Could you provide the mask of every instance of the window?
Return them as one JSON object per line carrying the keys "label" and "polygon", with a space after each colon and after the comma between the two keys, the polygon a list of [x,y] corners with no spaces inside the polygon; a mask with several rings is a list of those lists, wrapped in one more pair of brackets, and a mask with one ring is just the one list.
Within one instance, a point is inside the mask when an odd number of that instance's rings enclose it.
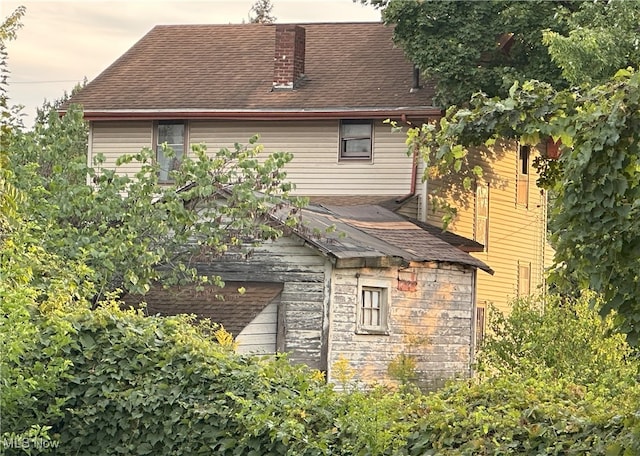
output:
{"label": "window", "polygon": [[519,152],[517,176],[516,201],[518,205],[523,205],[528,207],[529,191],[529,182],[530,148],[529,146],[525,146],[519,145]]}
{"label": "window", "polygon": [[518,261],[518,296],[521,297],[528,296],[530,293],[531,271],[530,263],[526,262],[527,263]]}
{"label": "window", "polygon": [[[156,160],[159,166],[159,182],[171,182],[170,171],[178,169],[181,163],[185,150],[185,123],[182,121],[161,121],[157,123],[156,140]],[[173,150],[173,156],[169,156],[163,146],[166,142],[166,148]]]}
{"label": "window", "polygon": [[484,245],[484,252],[488,251],[489,219],[489,187],[485,184],[478,183],[476,187],[475,223],[474,232],[474,240]]}
{"label": "window", "polygon": [[362,334],[388,334],[387,318],[388,312],[388,288],[375,286],[358,285],[358,304],[356,332]]}
{"label": "window", "polygon": [[355,120],[342,120],[340,126],[340,147],[339,156],[340,160],[372,160],[372,132],[373,130],[371,121]]}
{"label": "window", "polygon": [[476,313],[475,326],[476,324],[475,333],[475,347],[477,351],[480,348],[483,341],[485,335],[486,321],[486,309],[484,305],[478,305],[476,308]]}

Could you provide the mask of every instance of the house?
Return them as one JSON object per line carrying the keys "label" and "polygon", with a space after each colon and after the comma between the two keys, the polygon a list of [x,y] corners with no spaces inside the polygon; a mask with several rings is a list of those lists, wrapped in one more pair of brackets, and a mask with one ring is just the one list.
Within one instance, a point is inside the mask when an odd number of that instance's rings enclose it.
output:
{"label": "house", "polygon": [[[507,143],[493,149],[487,161],[480,163],[485,169],[484,178],[477,181],[473,191],[452,200],[458,207],[458,216],[443,234],[438,216],[430,211],[428,193],[443,182],[422,180],[424,166],[407,153],[404,135],[392,131],[385,119],[418,124],[441,117],[443,109],[433,104],[433,85],[420,79],[419,74],[392,41],[392,30],[379,23],[311,23],[301,24],[183,25],[157,26],[69,101],[83,105],[86,119],[90,122],[89,161],[100,154],[105,158],[104,166],[114,167],[120,154],[134,153],[147,146],[157,151],[161,180],[168,180],[172,165],[158,145],[166,143],[180,156],[189,153],[189,144],[205,143],[210,151],[241,142],[258,132],[267,152],[285,150],[294,153],[294,160],[287,166],[288,176],[297,186],[297,194],[307,196],[319,207],[330,208],[336,218],[356,207],[384,207],[406,218],[402,219],[444,240],[453,238],[460,250],[494,269],[494,274],[477,273],[474,296],[478,336],[484,331],[485,306],[491,303],[506,310],[512,298],[533,293],[543,284],[543,269],[550,259],[546,244],[546,195],[535,186],[536,174],[531,162],[538,150]],[[284,281],[264,277],[264,282],[285,283],[282,294],[288,303],[292,290]],[[324,298],[344,299],[339,293],[326,292]],[[118,170],[134,174],[135,164]],[[376,273],[391,273],[386,265]],[[302,297],[315,293],[298,290]],[[225,280],[247,280],[247,276],[237,277]],[[404,251],[401,244],[391,243]]]}
{"label": "house", "polygon": [[303,227],[290,235],[264,244],[253,251],[250,260],[230,255],[219,261],[197,265],[200,273],[221,275],[227,281],[223,289],[212,286],[197,291],[194,287],[155,288],[143,297],[124,298],[127,303],[148,302],[147,313],[166,315],[189,313],[220,323],[237,338],[239,352],[271,354],[286,351],[294,362],[300,362],[325,372],[329,381],[335,381],[334,365],[343,358],[356,372],[356,380],[365,383],[391,383],[395,379],[388,374],[388,366],[400,357],[411,358],[418,378],[423,388],[435,388],[448,378],[469,375],[474,352],[475,322],[475,284],[478,270],[493,273],[487,265],[392,211],[376,205],[336,206],[311,205],[302,210]]}

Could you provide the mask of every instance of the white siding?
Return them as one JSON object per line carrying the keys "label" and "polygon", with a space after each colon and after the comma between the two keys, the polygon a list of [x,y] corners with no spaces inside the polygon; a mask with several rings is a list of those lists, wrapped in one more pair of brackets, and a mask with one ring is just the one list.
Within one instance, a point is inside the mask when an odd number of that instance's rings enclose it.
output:
{"label": "white siding", "polygon": [[[329,363],[328,381],[337,381],[333,369],[336,362],[344,359],[355,372],[355,380],[365,383],[394,383],[388,374],[389,364],[401,354],[411,356],[416,362],[416,372],[423,387],[432,388],[439,386],[444,380],[456,376],[470,374],[473,325],[473,274],[471,270],[451,265],[437,265],[426,263],[399,271],[395,268],[383,269],[354,269],[334,270],[332,277],[329,346]],[[388,335],[356,334],[356,318],[358,302],[358,281],[367,279],[387,280],[390,286],[389,293]]]}
{"label": "white siding", "polygon": [[[134,154],[139,152],[144,148],[152,148],[153,132],[152,121],[109,121],[97,122],[95,121],[91,123],[91,144],[92,158],[94,159],[100,154],[104,155],[105,161],[103,167],[107,169],[116,169],[116,162],[119,157],[126,154]],[[133,175],[140,170],[140,165],[134,162],[117,168],[121,174]]]}
{"label": "white siding", "polygon": [[244,145],[253,134],[260,134],[259,143],[265,145],[265,153],[284,151],[293,153],[295,159],[286,167],[289,179],[297,185],[297,193],[303,195],[355,195],[360,194],[397,196],[408,193],[410,187],[412,158],[406,154],[405,136],[401,133],[392,133],[390,126],[378,121],[374,124],[373,161],[338,161],[339,133],[339,120],[328,120],[324,121],[286,121],[272,122],[190,121],[190,143],[195,144],[204,143],[212,153],[223,147],[232,147],[236,141]]}
{"label": "white siding", "polygon": [[272,302],[248,325],[239,334],[236,339],[238,343],[238,353],[245,354],[253,353],[254,354],[276,354],[277,317],[278,307],[277,302]]}

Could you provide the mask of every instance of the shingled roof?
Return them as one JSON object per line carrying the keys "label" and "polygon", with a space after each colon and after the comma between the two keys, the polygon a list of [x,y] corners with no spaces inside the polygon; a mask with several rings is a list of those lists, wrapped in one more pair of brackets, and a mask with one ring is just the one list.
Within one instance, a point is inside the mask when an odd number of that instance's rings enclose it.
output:
{"label": "shingled roof", "polygon": [[316,248],[335,260],[336,267],[382,267],[407,265],[411,262],[436,262],[457,264],[480,269],[493,275],[493,271],[488,265],[438,237],[422,227],[385,208],[375,205],[341,206],[316,206],[312,205],[302,210],[303,229],[299,230],[299,235]]}
{"label": "shingled roof", "polygon": [[[127,304],[135,306],[143,302],[147,303],[146,310],[147,315],[163,315],[194,314],[200,319],[206,318],[223,326],[227,331],[236,336],[270,303],[282,292],[283,283],[259,282],[230,282],[225,282],[225,287],[221,288],[211,285],[202,287],[202,291],[193,286],[176,286],[166,289],[160,286],[152,287],[146,295],[125,295],[122,300]],[[243,293],[239,292],[239,288],[243,288]]]}
{"label": "shingled roof", "polygon": [[441,110],[433,106],[433,87],[428,84],[413,92],[413,66],[392,42],[392,29],[380,23],[301,23],[305,35],[304,76],[291,90],[274,90],[275,31],[281,24],[201,25],[160,25],[155,27],[129,50],[69,101],[83,105],[86,117],[90,119],[111,118],[251,118],[377,117],[381,118],[396,115],[439,115]]}

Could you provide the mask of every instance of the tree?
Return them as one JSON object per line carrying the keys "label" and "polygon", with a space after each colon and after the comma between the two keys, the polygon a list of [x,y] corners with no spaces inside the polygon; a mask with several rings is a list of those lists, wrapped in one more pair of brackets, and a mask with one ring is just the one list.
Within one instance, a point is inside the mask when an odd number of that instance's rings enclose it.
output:
{"label": "tree", "polygon": [[619,69],[640,64],[640,41],[637,37],[640,30],[640,0],[615,0],[614,1],[584,2],[579,11],[567,18],[569,33],[565,35],[551,31],[545,31],[543,43],[547,46],[552,59],[562,70],[563,77],[573,84],[577,85],[586,84],[591,85],[605,82]]}
{"label": "tree", "polygon": [[270,24],[275,22],[277,18],[271,14],[273,7],[271,0],[256,0],[252,6],[250,12],[250,23]]}
{"label": "tree", "polygon": [[[215,260],[228,251],[246,252],[252,245],[280,236],[284,230],[269,218],[272,212],[290,204],[293,211],[303,202],[288,195],[292,188],[282,168],[293,156],[281,151],[260,159],[261,147],[254,136],[246,147],[239,144],[210,155],[204,146],[194,146],[189,157],[183,160],[180,169],[172,172],[173,185],[161,186],[158,182],[158,169],[151,150],[120,157],[118,166],[137,162],[141,170],[133,176],[121,175],[116,170],[104,168],[101,156],[93,167],[86,164],[86,128],[81,110],[74,106],[61,118],[52,110],[45,123],[38,123],[32,132],[15,131],[8,140],[9,169],[13,173],[12,184],[26,195],[22,213],[31,222],[43,247],[61,258],[86,264],[93,273],[87,279],[95,284],[97,293],[93,298],[95,303],[107,292],[117,289],[144,294],[154,282],[173,283],[207,279],[199,276],[194,263]],[[40,285],[43,292],[48,286],[46,274]]]}
{"label": "tree", "polygon": [[[439,124],[432,123],[410,130],[408,143],[421,150],[430,170],[437,169],[438,174],[463,174],[461,181],[466,190],[481,170],[470,165],[467,159],[467,149],[472,146],[489,162],[497,141],[505,139],[545,147],[548,138],[562,143],[562,158],[558,161],[543,158],[537,161],[541,174],[540,185],[554,193],[550,214],[550,226],[556,254],[551,282],[555,289],[575,294],[576,290],[592,289],[603,297],[602,314],[614,311],[621,330],[627,333],[631,342],[637,343],[640,336],[640,262],[640,227],[636,222],[640,209],[640,176],[638,144],[640,130],[638,116],[638,74],[627,70],[617,71],[620,65],[638,64],[640,60],[637,28],[640,5],[639,1],[553,2],[485,2],[369,0],[370,4],[382,8],[384,21],[395,24],[394,36],[427,75],[436,79],[438,96],[441,102],[461,105],[451,107]],[[582,84],[581,88],[567,89],[570,84]]]}
{"label": "tree", "polygon": [[11,175],[7,168],[8,162],[5,142],[12,129],[21,126],[16,109],[10,107],[8,98],[7,79],[9,74],[8,65],[8,56],[6,48],[6,42],[15,39],[17,32],[21,26],[20,20],[25,11],[25,7],[19,7],[0,24],[0,234],[5,230],[16,216],[20,196],[14,186],[9,183]]}
{"label": "tree", "polygon": [[479,151],[489,150],[498,138],[516,139],[525,144],[537,145],[551,138],[562,143],[562,154],[559,161],[543,159],[538,162],[542,175],[541,184],[557,193],[551,208],[551,230],[556,254],[555,258],[556,268],[550,279],[558,288],[574,287],[599,293],[604,300],[600,311],[605,315],[613,311],[621,330],[627,333],[630,341],[635,344],[640,336],[640,229],[640,148],[640,74],[621,69],[611,81],[587,90],[581,89],[557,91],[547,84],[536,81],[514,84],[507,98],[491,98],[479,93],[472,99],[468,108],[451,108],[439,125],[425,124],[413,137],[423,153],[455,158],[459,162],[466,162],[468,147],[477,147]]}
{"label": "tree", "polygon": [[639,2],[618,0],[593,2],[554,0],[507,1],[495,0],[464,2],[453,0],[361,0],[381,9],[384,22],[394,26],[394,39],[426,76],[436,81],[437,102],[444,107],[467,102],[473,93],[481,91],[490,96],[506,96],[513,82],[533,79],[549,83],[559,90],[583,81],[602,82],[613,75],[617,69],[638,63],[638,30]]}

